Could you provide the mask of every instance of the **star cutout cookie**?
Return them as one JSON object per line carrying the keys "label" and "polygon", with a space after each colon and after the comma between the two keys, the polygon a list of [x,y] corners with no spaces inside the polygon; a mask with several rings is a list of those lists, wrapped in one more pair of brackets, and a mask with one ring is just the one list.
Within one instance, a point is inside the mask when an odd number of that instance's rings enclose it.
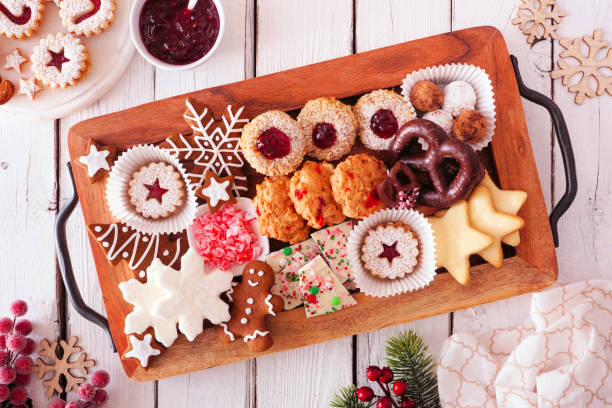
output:
{"label": "star cutout cookie", "polygon": [[124,355],[125,358],[133,358],[137,359],[140,365],[144,368],[148,368],[149,359],[153,356],[161,355],[161,351],[151,346],[152,336],[153,335],[146,333],[142,340],[137,338],[135,335],[130,335],[129,339],[131,347]]}
{"label": "star cutout cookie", "polygon": [[23,95],[27,95],[32,102],[34,100],[37,93],[43,89],[39,85],[38,87],[37,81],[35,77],[32,77],[26,80],[27,79],[19,78],[19,89],[18,94]]}
{"label": "star cutout cookie", "polygon": [[106,172],[110,171],[116,152],[116,148],[112,147],[103,146],[92,139],[89,139],[87,150],[88,154],[80,157],[79,162],[86,166],[88,171],[88,176],[90,183],[94,183],[103,177]]}
{"label": "star cutout cookie", "polygon": [[22,56],[18,47],[12,53],[5,55],[5,63],[4,68],[8,70],[13,69],[19,73],[22,73],[22,70],[21,66],[29,60]]}
{"label": "star cutout cookie", "polygon": [[491,237],[493,241],[489,246],[478,252],[480,256],[493,266],[500,267],[503,262],[503,253],[501,245],[501,239],[505,236],[513,232],[517,231],[525,225],[523,219],[517,216],[504,213],[497,210],[494,205],[492,196],[489,190],[483,186],[478,186],[472,192],[468,200],[468,210],[471,223],[475,228]]}
{"label": "star cutout cookie", "polygon": [[[489,189],[496,209],[507,214],[516,215],[524,204],[527,198],[527,193],[519,190],[503,190],[497,187],[488,173],[487,171],[479,186],[483,186]],[[508,245],[515,247],[520,244],[520,235],[518,231],[516,231],[503,237],[502,242]]]}
{"label": "star cutout cookie", "polygon": [[205,180],[202,187],[196,191],[196,196],[206,200],[210,213],[215,213],[217,209],[226,204],[232,204],[236,202],[236,198],[231,191],[233,187],[234,176],[232,175],[225,177],[220,177],[212,172],[208,172],[205,177]]}
{"label": "star cutout cookie", "polygon": [[427,218],[431,225],[433,230],[436,247],[436,266],[445,268],[460,284],[465,285],[469,282],[470,277],[469,270],[470,267],[469,260],[470,255],[479,253],[493,243],[493,239],[487,235],[473,228],[470,222],[468,212],[468,205],[466,201],[461,201],[455,204],[440,217],[435,216]]}

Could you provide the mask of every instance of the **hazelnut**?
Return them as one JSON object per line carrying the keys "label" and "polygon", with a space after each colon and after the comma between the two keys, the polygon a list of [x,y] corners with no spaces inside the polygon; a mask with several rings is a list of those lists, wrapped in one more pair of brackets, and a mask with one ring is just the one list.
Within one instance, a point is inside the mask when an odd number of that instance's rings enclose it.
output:
{"label": "hazelnut", "polygon": [[444,102],[444,95],[441,89],[434,83],[430,81],[418,81],[412,88],[410,94],[410,100],[414,107],[420,111],[425,112],[434,111],[441,108]]}
{"label": "hazelnut", "polygon": [[0,105],[3,105],[9,101],[13,96],[15,92],[15,90],[14,86],[12,82],[8,80],[2,80],[0,83]]}

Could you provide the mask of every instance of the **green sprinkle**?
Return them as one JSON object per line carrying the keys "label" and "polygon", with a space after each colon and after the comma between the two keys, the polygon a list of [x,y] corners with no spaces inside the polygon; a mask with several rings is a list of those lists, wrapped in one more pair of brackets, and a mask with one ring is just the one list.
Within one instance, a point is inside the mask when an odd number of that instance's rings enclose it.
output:
{"label": "green sprinkle", "polygon": [[337,296],[333,296],[331,299],[331,303],[333,306],[337,306],[340,305],[341,300],[340,297]]}
{"label": "green sprinkle", "polygon": [[290,247],[285,247],[283,250],[283,254],[287,256],[291,255],[293,251]]}
{"label": "green sprinkle", "polygon": [[331,235],[330,239],[331,237],[331,240],[335,240],[335,235]]}
{"label": "green sprinkle", "polygon": [[311,294],[315,295],[319,293],[319,288],[316,286],[312,286],[309,291]]}

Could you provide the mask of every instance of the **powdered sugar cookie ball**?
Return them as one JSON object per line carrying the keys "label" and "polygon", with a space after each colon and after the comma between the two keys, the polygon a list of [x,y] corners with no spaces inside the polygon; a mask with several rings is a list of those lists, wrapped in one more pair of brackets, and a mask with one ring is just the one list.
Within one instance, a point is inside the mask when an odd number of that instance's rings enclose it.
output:
{"label": "powdered sugar cookie ball", "polygon": [[44,0],[2,0],[0,3],[0,34],[4,34],[8,38],[22,39],[31,37],[38,29],[44,9]]}
{"label": "powdered sugar cookie ball", "polygon": [[114,18],[116,5],[114,0],[60,0],[59,5],[60,10],[59,12],[64,27],[71,32],[80,35],[89,36],[101,33],[108,28]]}
{"label": "powdered sugar cookie ball", "polygon": [[398,129],[404,124],[415,117],[408,103],[403,100],[402,96],[390,90],[380,89],[364,95],[360,97],[355,106],[355,110],[359,125],[359,133],[360,139],[364,146],[373,150],[385,150],[389,148]]}
{"label": "powdered sugar cookie ball", "polygon": [[284,112],[275,110],[266,112],[256,117],[243,128],[240,143],[244,157],[254,169],[260,173],[271,176],[280,175],[285,175],[295,170],[303,160],[306,149],[305,139],[297,122]]}
{"label": "powdered sugar cookie ball", "polygon": [[453,123],[453,116],[448,112],[440,109],[434,111],[425,113],[422,117],[422,119],[425,119],[435,123],[441,127],[445,130],[447,134],[451,134]]}
{"label": "powdered sugar cookie ball", "polygon": [[332,97],[323,97],[308,101],[302,109],[297,119],[304,135],[307,146],[307,155],[318,159],[331,161],[337,160],[349,152],[354,144],[358,125],[356,117],[351,107],[346,105]]}
{"label": "powdered sugar cookie ball", "polygon": [[88,66],[89,53],[81,40],[69,34],[59,33],[55,34],[50,34],[39,43],[34,49],[31,57],[32,67],[35,77],[46,85],[55,88],[66,88],[73,85],[87,72]]}
{"label": "powdered sugar cookie ball", "polygon": [[444,89],[444,103],[442,107],[442,110],[449,112],[455,117],[459,115],[464,110],[473,110],[476,103],[476,94],[472,86],[467,81],[455,81],[448,84]]}

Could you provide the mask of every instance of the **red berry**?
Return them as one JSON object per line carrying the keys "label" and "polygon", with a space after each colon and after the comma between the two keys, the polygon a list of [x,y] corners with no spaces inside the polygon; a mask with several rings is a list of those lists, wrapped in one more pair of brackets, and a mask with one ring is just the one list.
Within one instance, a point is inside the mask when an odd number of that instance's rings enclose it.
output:
{"label": "red berry", "polygon": [[15,369],[18,374],[29,374],[31,371],[33,366],[33,362],[31,358],[27,356],[19,356],[15,361],[13,365]]}
{"label": "red berry", "polygon": [[0,384],[5,384],[7,385],[13,383],[16,377],[16,373],[15,369],[9,366],[3,366],[5,367],[0,367]]}
{"label": "red berry", "polygon": [[392,408],[393,405],[391,400],[388,397],[384,396],[378,399],[376,406],[376,408]]}
{"label": "red berry", "polygon": [[415,407],[415,403],[411,400],[410,399],[406,399],[401,402],[400,408],[413,408]]}
{"label": "red berry", "polygon": [[83,383],[78,387],[77,394],[79,399],[84,402],[88,402],[92,401],[95,395],[96,388],[91,384],[87,383]]}
{"label": "red berry", "polygon": [[97,388],[102,388],[106,387],[109,383],[110,382],[110,378],[109,373],[103,370],[98,370],[93,373],[93,374],[91,378],[91,384],[95,386]]}
{"label": "red berry", "polygon": [[22,351],[21,352],[22,355],[30,355],[35,349],[35,344],[33,340],[29,338],[27,338],[26,341],[26,345]]}
{"label": "red berry", "polygon": [[18,333],[15,333],[7,337],[6,345],[7,345],[8,350],[19,353],[20,352],[25,348],[27,341],[27,339],[22,335]]}
{"label": "red berry", "polygon": [[407,385],[405,381],[399,380],[395,382],[394,382],[392,387],[393,391],[396,395],[401,396],[405,394],[407,390]]}
{"label": "red berry", "polygon": [[371,381],[377,381],[379,378],[381,374],[381,370],[379,367],[375,366],[369,366],[366,370],[366,377]]}
{"label": "red berry", "polygon": [[26,389],[23,387],[16,387],[12,389],[11,393],[10,400],[13,405],[20,405],[25,403],[28,397],[28,393]]}
{"label": "red berry", "polygon": [[364,402],[368,402],[372,400],[374,396],[374,392],[371,388],[366,386],[362,386],[355,391],[356,395],[359,400]]}
{"label": "red berry", "polygon": [[19,333],[25,336],[26,336],[32,332],[33,326],[31,322],[29,320],[25,319],[20,319],[15,325],[14,330]]}
{"label": "red berry", "polygon": [[10,334],[13,328],[13,320],[7,317],[4,317],[0,319],[0,334],[4,334],[5,335]]}
{"label": "red berry", "polygon": [[65,408],[67,402],[61,399],[56,399],[49,404],[48,408]]}
{"label": "red berry", "polygon": [[82,405],[81,401],[76,400],[74,401],[67,402],[67,403],[65,406],[65,408],[83,408],[83,403]]}
{"label": "red berry", "polygon": [[6,335],[0,335],[0,349],[2,349],[6,348]]}
{"label": "red berry", "polygon": [[10,390],[8,386],[6,385],[0,385],[0,402],[4,402],[5,401],[9,398],[10,394]]}
{"label": "red berry", "polygon": [[383,383],[388,383],[392,381],[393,379],[393,373],[389,367],[383,367],[381,371],[380,377],[379,380]]}
{"label": "red berry", "polygon": [[10,307],[10,311],[13,315],[18,317],[22,316],[26,314],[28,310],[28,307],[26,302],[22,300],[17,300],[12,303]]}
{"label": "red berry", "polygon": [[27,386],[30,382],[30,374],[18,374],[15,379],[14,384],[20,386]]}
{"label": "red berry", "polygon": [[96,392],[93,402],[100,405],[105,403],[107,402],[109,398],[108,394],[105,390],[101,389],[97,389]]}
{"label": "red berry", "polygon": [[0,350],[0,366],[4,366],[9,362],[10,358],[10,354],[8,351],[4,350]]}

